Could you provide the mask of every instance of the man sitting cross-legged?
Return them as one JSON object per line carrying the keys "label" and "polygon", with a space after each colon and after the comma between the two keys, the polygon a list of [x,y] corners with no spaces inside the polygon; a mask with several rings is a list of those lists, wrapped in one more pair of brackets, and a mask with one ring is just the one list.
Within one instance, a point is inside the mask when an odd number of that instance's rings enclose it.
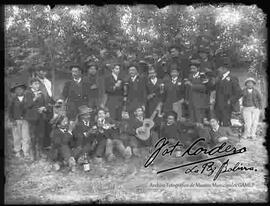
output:
{"label": "man sitting cross-legged", "polygon": [[[69,123],[68,119],[66,116],[60,115],[58,117],[54,119],[53,126],[53,128],[51,137],[52,147],[50,155],[51,155],[51,159],[54,161],[63,161],[63,165],[68,165],[72,172],[76,171],[75,170],[76,162],[73,155],[72,149],[71,149],[73,145],[73,139],[71,131],[68,131]],[[55,168],[56,170],[60,169],[60,167],[59,163],[55,163]]]}
{"label": "man sitting cross-legged", "polygon": [[[144,109],[141,107],[139,107],[135,110],[134,115],[136,117],[131,118],[129,122],[129,134],[136,137],[137,142],[137,146],[136,148],[134,144],[133,150],[133,154],[137,156],[140,156],[139,148],[146,147],[148,147],[153,148],[156,143],[157,143],[158,139],[158,133],[152,129],[150,132],[150,137],[146,140],[139,139],[136,131],[137,129],[138,128],[143,126],[144,118]],[[134,141],[135,143],[135,140]]]}
{"label": "man sitting cross-legged", "polygon": [[122,119],[120,123],[118,125],[118,132],[114,133],[107,141],[106,151],[106,155],[108,159],[108,161],[115,159],[114,150],[115,148],[121,155],[123,158],[128,159],[131,157],[132,153],[131,148],[137,148],[137,142],[136,137],[131,135],[129,132],[129,113],[124,111],[122,113]]}

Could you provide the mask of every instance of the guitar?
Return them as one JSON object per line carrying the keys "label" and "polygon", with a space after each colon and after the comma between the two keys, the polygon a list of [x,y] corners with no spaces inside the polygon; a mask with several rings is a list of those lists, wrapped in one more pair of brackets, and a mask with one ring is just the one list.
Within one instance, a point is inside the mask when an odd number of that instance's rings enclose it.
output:
{"label": "guitar", "polygon": [[150,137],[151,131],[151,130],[155,124],[153,120],[158,113],[160,113],[161,108],[162,104],[162,102],[160,102],[157,106],[153,113],[152,114],[150,118],[144,119],[143,124],[143,126],[136,129],[136,136],[140,139],[145,141],[146,140]]}

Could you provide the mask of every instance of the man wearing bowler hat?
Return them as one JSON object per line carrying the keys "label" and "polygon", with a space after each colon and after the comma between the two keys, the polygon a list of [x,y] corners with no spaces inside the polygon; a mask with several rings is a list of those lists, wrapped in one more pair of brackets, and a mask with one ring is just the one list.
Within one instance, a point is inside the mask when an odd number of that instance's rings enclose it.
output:
{"label": "man wearing bowler hat", "polygon": [[9,118],[12,124],[13,146],[14,151],[16,157],[23,157],[29,158],[30,156],[30,146],[31,142],[29,128],[29,124],[25,117],[26,109],[27,105],[26,101],[27,101],[25,93],[26,87],[26,85],[22,82],[18,81],[11,85],[10,91],[16,95],[11,99],[11,101],[8,110]]}
{"label": "man wearing bowler hat", "polygon": [[219,121],[220,126],[231,126],[231,115],[233,110],[236,110],[235,105],[237,105],[240,97],[241,97],[241,89],[239,83],[238,78],[232,75],[229,69],[230,67],[230,63],[228,58],[224,58],[222,64],[218,69],[219,80],[216,83],[215,87],[216,93],[215,104],[214,108],[216,116]]}

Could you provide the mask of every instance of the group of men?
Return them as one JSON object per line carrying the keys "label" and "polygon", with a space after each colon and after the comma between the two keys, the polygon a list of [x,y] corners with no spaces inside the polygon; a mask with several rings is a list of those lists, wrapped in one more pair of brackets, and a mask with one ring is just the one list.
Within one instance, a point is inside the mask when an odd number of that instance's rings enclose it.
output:
{"label": "group of men", "polygon": [[[208,59],[205,51],[199,51],[199,56],[180,60],[177,56],[179,52],[177,47],[170,48],[171,58],[166,64],[159,67],[141,62],[131,62],[127,68],[123,68],[122,63],[116,60],[111,66],[110,70],[102,73],[98,64],[88,64],[86,75],[80,66],[76,65],[70,67],[72,79],[65,82],[60,99],[56,101],[52,100],[51,83],[46,77],[46,71],[42,68],[38,70],[37,77],[32,81],[31,88],[35,87],[34,82],[39,82],[39,89],[33,90],[34,96],[36,91],[41,91],[44,100],[36,107],[43,121],[32,120],[34,135],[42,136],[42,147],[51,146],[53,159],[60,157],[73,168],[76,162],[80,162],[81,158],[93,153],[98,162],[102,157],[106,157],[110,160],[115,158],[114,147],[126,158],[130,158],[132,155],[140,156],[139,150],[141,146],[153,147],[158,140],[162,136],[172,140],[178,138],[187,144],[200,136],[205,136],[205,131],[201,132],[204,125],[216,125],[218,121],[221,126],[227,127],[231,125],[231,115],[233,111],[238,111],[238,101],[241,96],[241,90],[237,78],[231,74],[228,60],[223,62],[218,68],[214,68]],[[138,138],[137,128],[142,127],[145,117],[153,120],[156,125],[152,128],[150,138],[146,140]],[[38,95],[33,102],[37,103]],[[61,108],[63,112],[59,113]]]}

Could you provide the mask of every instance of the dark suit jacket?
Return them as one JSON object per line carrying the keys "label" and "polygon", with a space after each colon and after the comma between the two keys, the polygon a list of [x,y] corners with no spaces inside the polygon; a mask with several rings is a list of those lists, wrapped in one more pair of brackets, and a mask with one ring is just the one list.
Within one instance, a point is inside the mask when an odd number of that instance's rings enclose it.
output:
{"label": "dark suit jacket", "polygon": [[74,142],[73,141],[73,136],[69,133],[67,132],[63,133],[59,128],[55,128],[52,133],[52,141],[55,147],[56,146],[69,145],[70,147],[73,146]]}
{"label": "dark suit jacket", "polygon": [[146,90],[145,79],[140,76],[137,76],[134,82],[133,82],[130,77],[128,80],[128,109],[129,111],[133,111],[140,105],[145,105],[146,103]]}
{"label": "dark suit jacket", "polygon": [[35,101],[33,101],[34,96],[35,96],[32,90],[27,90],[25,94],[26,105],[26,110],[25,119],[31,121],[35,121],[39,119],[44,117],[44,115],[38,112],[38,108],[42,107],[46,107],[45,103],[45,99],[43,94]]}
{"label": "dark suit jacket", "polygon": [[81,82],[78,85],[74,80],[70,80],[65,83],[62,93],[63,98],[66,100],[67,98],[67,114],[69,118],[74,119],[75,119],[76,116],[78,112],[78,107],[82,105],[87,105],[88,103],[88,89],[87,84],[83,78],[82,78]]}
{"label": "dark suit jacket", "polygon": [[203,83],[203,80],[201,76],[197,77],[199,78],[194,78],[191,74],[189,77],[189,79],[192,84],[192,86],[186,86],[186,94],[189,105],[190,106],[197,108],[208,108],[210,105],[210,92],[208,91],[206,83]]}
{"label": "dark suit jacket", "polygon": [[[224,109],[229,108],[233,111],[238,111],[240,110],[239,106],[238,101],[241,96],[241,89],[239,83],[238,78],[229,74],[228,77],[223,80],[220,79],[216,84],[216,93],[215,108]],[[228,101],[229,99],[231,103],[229,106]],[[236,107],[237,105],[237,109]]]}
{"label": "dark suit jacket", "polygon": [[153,93],[157,94],[152,98],[153,99],[147,100],[146,109],[146,117],[150,117],[159,102],[164,101],[165,97],[165,92],[161,96],[160,91],[160,84],[164,82],[163,81],[159,79],[157,81],[155,85],[153,84],[149,78],[148,79],[146,82],[146,93],[147,97],[148,95]]}
{"label": "dark suit jacket", "polygon": [[86,132],[88,132],[93,125],[94,124],[90,122],[88,127],[82,122],[84,121],[78,121],[78,122],[72,132],[74,136],[75,142],[75,144],[78,148],[78,146],[82,146],[82,147],[88,143],[94,140],[95,136],[96,135],[89,135],[89,137],[87,137],[83,134]]}
{"label": "dark suit jacket", "polygon": [[175,84],[173,84],[171,78],[167,78],[163,81],[165,81],[165,97],[164,108],[163,106],[164,111],[168,111],[172,110],[172,104],[178,101],[184,97],[183,85],[180,78],[178,78]]}
{"label": "dark suit jacket", "polygon": [[26,107],[26,99],[24,94],[24,98],[22,102],[20,102],[18,98],[17,97],[17,96],[12,97],[11,102],[10,100],[10,105],[8,106],[8,110],[9,118],[12,120],[16,120],[25,119]]}
{"label": "dark suit jacket", "polygon": [[221,137],[227,137],[228,139],[228,141],[227,142],[233,145],[236,144],[239,139],[232,131],[229,127],[219,127],[219,128],[216,132],[214,131],[210,128],[208,130],[210,137],[210,142],[209,142],[211,146],[215,146],[215,145],[219,144],[218,139]]}

